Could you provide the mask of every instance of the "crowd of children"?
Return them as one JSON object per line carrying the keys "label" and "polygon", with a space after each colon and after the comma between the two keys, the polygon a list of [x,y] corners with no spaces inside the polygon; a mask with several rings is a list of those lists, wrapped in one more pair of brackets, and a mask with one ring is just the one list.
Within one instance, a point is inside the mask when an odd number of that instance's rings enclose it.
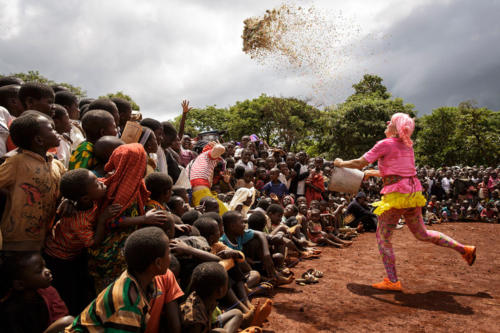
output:
{"label": "crowd of children", "polygon": [[[192,138],[184,132],[184,124],[190,109],[187,100],[182,103],[183,111],[179,131],[171,123],[133,117],[130,103],[123,99],[81,99],[62,87],[22,81],[13,77],[0,78],[0,207],[2,211],[0,242],[0,315],[3,329],[10,332],[161,332],[258,331],[272,309],[272,300],[264,298],[253,304],[249,299],[255,295],[269,295],[277,286],[293,283],[295,274],[289,269],[300,260],[315,258],[321,254],[318,244],[343,248],[351,245],[356,232],[344,226],[350,211],[346,204],[352,199],[363,203],[376,200],[381,184],[375,178],[363,183],[363,193],[355,197],[328,191],[328,181],[334,165],[320,157],[309,158],[305,152],[293,153],[269,145],[254,135],[241,137],[241,142],[213,142]],[[428,187],[429,203],[427,213],[429,222],[474,219],[498,223],[498,168],[444,168],[436,170],[425,167],[419,169],[419,176]],[[135,139],[130,133],[133,128],[141,129]],[[315,282],[314,277],[300,281]]]}

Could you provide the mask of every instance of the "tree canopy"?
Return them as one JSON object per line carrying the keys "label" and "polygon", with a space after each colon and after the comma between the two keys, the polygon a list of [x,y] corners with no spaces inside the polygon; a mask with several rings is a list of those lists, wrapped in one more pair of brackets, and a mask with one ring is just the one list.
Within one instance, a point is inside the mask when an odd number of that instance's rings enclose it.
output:
{"label": "tree canopy", "polygon": [[79,87],[65,82],[57,82],[53,80],[47,78],[41,74],[37,71],[31,70],[26,73],[21,72],[19,73],[12,73],[8,75],[0,75],[0,77],[7,76],[13,76],[19,78],[25,82],[38,82],[46,84],[53,86],[56,85],[61,86],[66,88],[80,98],[86,97],[86,91]]}
{"label": "tree canopy", "polygon": [[140,109],[139,105],[128,95],[122,92],[123,91],[119,91],[115,93],[109,93],[106,95],[98,97],[101,98],[121,98],[126,100],[131,103],[132,109],[135,110],[139,111]]}

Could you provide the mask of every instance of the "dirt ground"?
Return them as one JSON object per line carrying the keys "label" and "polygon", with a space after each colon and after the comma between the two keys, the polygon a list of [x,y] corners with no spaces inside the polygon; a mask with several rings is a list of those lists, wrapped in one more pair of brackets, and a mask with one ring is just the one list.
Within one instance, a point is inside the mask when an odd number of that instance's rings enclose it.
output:
{"label": "dirt ground", "polygon": [[399,278],[406,289],[404,293],[380,291],[372,288],[371,284],[382,280],[385,275],[383,265],[378,253],[374,232],[359,235],[352,247],[344,249],[325,248],[321,258],[300,262],[293,270],[298,277],[307,269],[313,267],[324,272],[324,276],[318,284],[303,286],[295,284],[281,287],[273,298],[274,306],[273,311],[264,327],[266,332],[461,332],[500,332],[500,225],[479,223],[452,223],[433,226],[429,229],[441,231],[463,243],[477,246],[477,260],[471,268],[455,251],[416,240],[407,227],[394,232],[393,241]]}

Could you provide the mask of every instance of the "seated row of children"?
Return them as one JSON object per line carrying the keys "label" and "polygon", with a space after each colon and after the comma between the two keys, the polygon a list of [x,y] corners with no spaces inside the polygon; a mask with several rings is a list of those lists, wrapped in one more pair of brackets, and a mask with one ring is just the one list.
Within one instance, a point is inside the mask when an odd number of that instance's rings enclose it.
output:
{"label": "seated row of children", "polygon": [[[317,244],[328,244],[340,247],[348,246],[351,242],[338,238],[338,213],[328,211],[328,204],[312,199],[308,205],[305,197],[283,199],[276,201],[264,196],[252,204],[247,198],[232,211],[213,195],[202,196],[197,204],[191,204],[185,188],[175,188],[169,174],[159,172],[149,156],[163,144],[163,126],[144,130],[139,143],[126,144],[116,136],[122,128],[121,113],[107,110],[112,101],[92,101],[81,119],[82,139],[67,159],[68,172],[63,158],[58,159],[50,152],[61,147],[61,134],[71,134],[75,127],[72,122],[68,125],[70,108],[47,108],[54,100],[53,91],[40,84],[24,84],[19,91],[25,111],[10,119],[7,140],[12,149],[4,155],[0,171],[0,186],[4,200],[1,226],[2,242],[0,264],[2,284],[0,299],[2,325],[8,332],[57,332],[64,328],[68,332],[103,331],[138,331],[156,332],[164,330],[202,332],[215,328],[229,332],[262,324],[269,314],[272,303],[269,299],[253,305],[249,300],[250,295],[269,292],[276,286],[291,283],[294,278],[286,263],[292,255],[298,258],[318,256]],[[194,195],[213,175],[200,173],[197,183],[190,177]],[[208,161],[215,156],[216,143],[209,143],[207,151]],[[57,125],[58,113],[65,124]]]}

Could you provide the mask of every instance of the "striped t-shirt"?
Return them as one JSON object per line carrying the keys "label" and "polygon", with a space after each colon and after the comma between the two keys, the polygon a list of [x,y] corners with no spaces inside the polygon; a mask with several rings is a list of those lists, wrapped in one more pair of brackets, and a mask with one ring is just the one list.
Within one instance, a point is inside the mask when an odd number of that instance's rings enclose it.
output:
{"label": "striped t-shirt", "polygon": [[219,161],[223,160],[220,158],[213,159],[210,154],[211,150],[207,150],[209,151],[204,152],[197,157],[192,164],[190,168],[189,174],[189,178],[193,187],[193,181],[198,179],[205,180],[211,185],[213,177],[214,169]]}
{"label": "striped t-shirt", "polygon": [[91,247],[94,241],[94,222],[96,218],[98,209],[97,205],[95,204],[91,209],[83,211],[77,211],[74,216],[62,217],[55,225],[46,239],[45,246],[45,252],[49,255],[56,258],[69,260],[74,258],[80,254],[84,248]]}
{"label": "striped t-shirt", "polygon": [[[125,270],[121,276],[100,293],[94,301],[85,308],[81,314],[75,318],[72,325],[65,328],[65,333],[84,332],[94,333],[95,332],[144,332],[149,318],[149,313],[150,306],[146,297],[143,293],[134,277]],[[137,295],[135,299],[131,299],[131,290]]]}

